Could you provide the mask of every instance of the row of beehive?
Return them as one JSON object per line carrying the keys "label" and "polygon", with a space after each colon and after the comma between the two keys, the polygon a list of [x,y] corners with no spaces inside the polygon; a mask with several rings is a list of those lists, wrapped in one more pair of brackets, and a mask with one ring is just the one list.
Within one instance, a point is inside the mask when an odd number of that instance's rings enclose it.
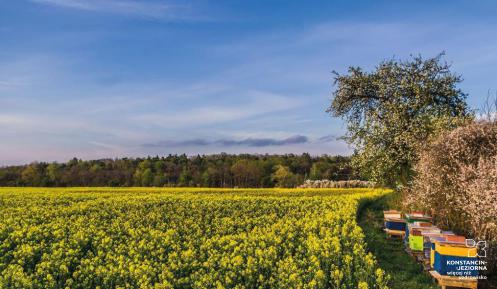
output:
{"label": "row of beehive", "polygon": [[465,237],[456,235],[450,231],[443,231],[431,223],[432,218],[420,212],[415,212],[404,215],[398,211],[391,210],[389,211],[384,211],[385,227],[385,231],[390,235],[402,236],[406,246],[413,254],[420,255],[429,267],[436,271],[441,275],[464,276],[478,276],[478,270],[470,270],[460,264],[470,261],[473,262],[478,262],[476,248],[467,246]]}

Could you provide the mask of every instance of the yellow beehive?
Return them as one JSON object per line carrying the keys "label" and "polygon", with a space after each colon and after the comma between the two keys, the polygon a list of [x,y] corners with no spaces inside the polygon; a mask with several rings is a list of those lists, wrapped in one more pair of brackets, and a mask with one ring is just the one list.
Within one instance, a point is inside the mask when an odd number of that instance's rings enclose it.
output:
{"label": "yellow beehive", "polygon": [[476,256],[477,252],[477,248],[473,247],[469,247],[464,243],[460,241],[447,241],[447,239],[442,240],[441,238],[433,238],[431,240],[434,245],[430,253],[430,265],[433,266],[434,260],[435,251],[443,255],[453,256],[460,257],[467,257]]}
{"label": "yellow beehive", "polygon": [[446,255],[462,257],[465,257],[476,256],[477,252],[477,248],[473,247],[469,247],[465,244],[455,243],[449,243],[441,242],[437,244],[435,250],[441,254]]}

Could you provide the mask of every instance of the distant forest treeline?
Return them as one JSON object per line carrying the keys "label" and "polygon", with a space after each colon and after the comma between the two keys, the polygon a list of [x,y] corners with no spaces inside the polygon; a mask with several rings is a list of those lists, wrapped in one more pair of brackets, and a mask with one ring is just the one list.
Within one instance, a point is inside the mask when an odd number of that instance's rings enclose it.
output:
{"label": "distant forest treeline", "polygon": [[52,163],[36,162],[28,165],[4,167],[0,169],[0,186],[113,186],[117,187],[128,186],[191,186],[214,187],[293,187],[302,183],[306,179],[322,179],[339,180],[358,179],[357,173],[352,169],[349,156],[325,156],[313,157],[306,153],[299,155],[290,154],[282,155],[256,155],[246,154],[234,155],[224,154],[191,156],[181,155],[170,155],[166,157],[107,159],[84,161],[75,158],[66,163]]}

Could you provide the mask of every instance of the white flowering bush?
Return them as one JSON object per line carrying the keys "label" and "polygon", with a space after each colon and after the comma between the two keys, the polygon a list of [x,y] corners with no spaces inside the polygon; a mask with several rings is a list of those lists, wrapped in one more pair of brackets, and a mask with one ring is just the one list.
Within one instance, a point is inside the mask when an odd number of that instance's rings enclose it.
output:
{"label": "white flowering bush", "polygon": [[406,205],[412,209],[420,209],[428,211],[433,215],[437,223],[441,226],[472,238],[489,241],[491,246],[487,252],[490,256],[489,261],[495,262],[497,253],[495,247],[497,240],[497,122],[490,120],[479,120],[446,133],[429,145],[420,155],[420,159],[416,167],[416,176],[411,189],[406,198]]}
{"label": "white flowering bush", "polygon": [[306,180],[303,184],[298,187],[301,188],[372,188],[376,187],[376,183],[368,181],[358,180],[346,180],[342,181],[322,180]]}

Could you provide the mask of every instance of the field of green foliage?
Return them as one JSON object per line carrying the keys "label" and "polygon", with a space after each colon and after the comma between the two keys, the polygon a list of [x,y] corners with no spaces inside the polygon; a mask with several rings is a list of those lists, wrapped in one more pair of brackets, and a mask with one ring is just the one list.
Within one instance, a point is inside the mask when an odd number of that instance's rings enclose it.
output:
{"label": "field of green foliage", "polygon": [[363,232],[355,221],[360,204],[384,195],[390,191],[374,189],[220,189],[88,188],[53,189],[41,188],[0,188],[0,288],[363,288],[387,288],[387,278],[370,253],[366,252]]}

